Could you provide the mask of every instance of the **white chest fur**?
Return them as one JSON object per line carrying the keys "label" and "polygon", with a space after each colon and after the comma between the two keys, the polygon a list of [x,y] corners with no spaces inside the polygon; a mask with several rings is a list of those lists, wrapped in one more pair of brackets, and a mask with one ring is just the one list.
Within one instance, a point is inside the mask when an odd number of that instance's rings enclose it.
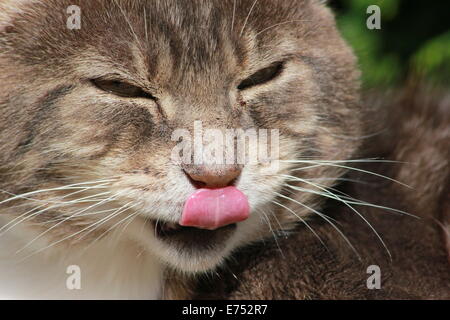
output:
{"label": "white chest fur", "polygon": [[97,242],[87,250],[83,252],[75,248],[51,248],[35,255],[30,255],[45,244],[38,241],[32,246],[17,254],[15,253],[36,236],[24,227],[17,226],[13,233],[6,233],[0,237],[0,299],[157,299],[161,298],[163,287],[163,269],[161,265],[153,256],[141,249],[130,240],[123,239],[119,241],[106,238]]}

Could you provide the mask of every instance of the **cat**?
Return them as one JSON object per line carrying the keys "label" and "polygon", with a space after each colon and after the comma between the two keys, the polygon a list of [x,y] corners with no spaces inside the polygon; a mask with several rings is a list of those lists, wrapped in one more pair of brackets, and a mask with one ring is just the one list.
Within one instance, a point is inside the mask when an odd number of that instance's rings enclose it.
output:
{"label": "cat", "polygon": [[[315,215],[332,222],[318,211],[327,198],[327,190],[337,184],[348,169],[347,160],[356,159],[364,131],[365,111],[359,96],[359,72],[355,55],[337,31],[333,14],[320,0],[297,0],[184,1],[178,0],[104,0],[74,1],[5,0],[0,3],[0,138],[2,144],[0,158],[0,268],[1,298],[164,299],[184,298],[192,295],[192,283],[199,275],[213,272],[240,248],[268,239],[275,233],[292,231],[299,223],[305,225]],[[196,122],[213,129],[275,129],[279,131],[279,165],[277,173],[268,170],[264,163],[214,165],[195,165],[173,160],[172,153],[179,143],[172,138],[176,130],[192,133]],[[69,21],[76,12],[78,7],[80,27],[68,28]],[[218,202],[221,196],[229,200],[220,208],[208,202],[208,197]],[[215,220],[197,207],[219,210]],[[71,287],[72,270],[79,270],[78,286]]]}

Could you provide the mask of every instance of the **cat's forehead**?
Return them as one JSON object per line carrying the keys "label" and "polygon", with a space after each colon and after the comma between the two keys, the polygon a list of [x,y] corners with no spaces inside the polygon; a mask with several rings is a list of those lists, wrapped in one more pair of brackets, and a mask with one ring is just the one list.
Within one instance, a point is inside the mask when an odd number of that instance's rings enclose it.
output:
{"label": "cat's forehead", "polygon": [[[314,7],[320,6],[316,0],[150,0],[141,1],[131,0],[19,0],[6,0],[12,16],[11,23],[15,39],[14,50],[20,51],[19,58],[25,64],[44,67],[51,72],[73,73],[66,68],[76,69],[76,76],[85,79],[97,78],[109,74],[119,74],[124,78],[139,80],[142,84],[177,90],[188,90],[200,83],[214,92],[223,89],[237,78],[245,78],[256,71],[295,53],[304,33],[314,29]],[[79,28],[68,29],[68,24],[72,22],[73,15],[79,15]]]}
{"label": "cat's forehead", "polygon": [[[89,44],[93,47],[103,47],[102,51],[122,50],[118,47],[137,45],[153,51],[151,55],[166,54],[169,49],[175,59],[192,58],[200,63],[215,59],[223,60],[222,54],[228,50],[242,59],[243,54],[246,49],[267,47],[270,51],[270,43],[278,40],[275,35],[279,31],[286,38],[286,25],[303,20],[302,24],[294,24],[297,29],[308,23],[307,17],[311,0],[196,0],[192,1],[176,0],[148,0],[144,1],[126,0],[49,0],[45,1],[35,0],[6,0],[0,6],[3,12],[3,29],[7,26],[18,24],[18,32],[23,31],[41,45],[57,45],[75,47]],[[74,15],[78,15],[80,25],[73,29],[67,27]],[[68,8],[79,7],[78,12]]]}
{"label": "cat's forehead", "polygon": [[304,18],[308,12],[306,4],[310,1],[296,0],[210,0],[206,1],[152,0],[139,2],[127,0],[110,1],[90,2],[88,7],[84,2],[81,7],[86,17],[84,33],[97,32],[99,36],[104,35],[108,37],[108,42],[100,44],[115,46],[128,42],[145,50],[149,60],[170,55],[172,64],[179,70],[183,66],[188,66],[194,62],[198,72],[213,64],[226,65],[232,55],[242,65],[250,54],[275,54],[281,43],[290,37],[286,29],[299,28],[307,28],[308,20]]}

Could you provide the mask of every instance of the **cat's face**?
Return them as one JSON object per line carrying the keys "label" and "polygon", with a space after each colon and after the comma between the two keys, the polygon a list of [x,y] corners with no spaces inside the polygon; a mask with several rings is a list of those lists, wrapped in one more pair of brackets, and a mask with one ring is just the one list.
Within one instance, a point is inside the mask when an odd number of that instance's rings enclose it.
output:
{"label": "cat's face", "polygon": [[[125,0],[47,1],[9,0],[0,5],[4,12],[0,17],[0,136],[3,147],[0,157],[1,188],[15,194],[51,189],[30,195],[41,202],[24,201],[17,207],[19,199],[1,204],[0,213],[13,218],[22,214],[30,218],[22,222],[40,230],[49,244],[86,246],[109,230],[121,230],[119,237],[129,237],[170,265],[185,271],[207,270],[218,264],[235,248],[269,235],[271,229],[290,228],[302,216],[310,214],[308,207],[317,207],[319,196],[306,192],[287,191],[288,174],[304,179],[324,178],[321,185],[328,186],[342,173],[339,167],[293,163],[292,160],[344,160],[350,158],[356,147],[355,140],[345,138],[359,134],[357,79],[354,57],[337,33],[332,16],[318,1],[288,0],[216,0],[208,1],[158,0],[138,1]],[[279,171],[272,172],[262,162],[228,167],[214,166],[189,166],[173,159],[172,154],[177,143],[172,136],[175,130],[184,129],[193,133],[195,121],[201,121],[205,129],[255,128],[279,130]],[[191,177],[205,169],[212,179],[234,172],[225,184],[232,184],[248,198],[251,214],[247,220],[213,231],[169,227],[179,222],[186,201],[198,186]],[[71,4],[81,7],[81,29],[67,29],[67,9]],[[292,185],[315,189],[309,184],[290,181]],[[304,203],[303,207],[285,197]],[[308,167],[301,171],[292,171],[302,166]]]}

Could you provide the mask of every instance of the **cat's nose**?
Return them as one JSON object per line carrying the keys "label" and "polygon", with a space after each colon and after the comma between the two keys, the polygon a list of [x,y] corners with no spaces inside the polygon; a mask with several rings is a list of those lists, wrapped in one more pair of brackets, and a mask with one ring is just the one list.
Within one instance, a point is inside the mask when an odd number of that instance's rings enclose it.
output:
{"label": "cat's nose", "polygon": [[242,167],[237,165],[209,166],[195,165],[197,166],[189,166],[183,168],[185,173],[188,177],[191,183],[197,188],[221,188],[233,185],[240,176],[242,171]]}

